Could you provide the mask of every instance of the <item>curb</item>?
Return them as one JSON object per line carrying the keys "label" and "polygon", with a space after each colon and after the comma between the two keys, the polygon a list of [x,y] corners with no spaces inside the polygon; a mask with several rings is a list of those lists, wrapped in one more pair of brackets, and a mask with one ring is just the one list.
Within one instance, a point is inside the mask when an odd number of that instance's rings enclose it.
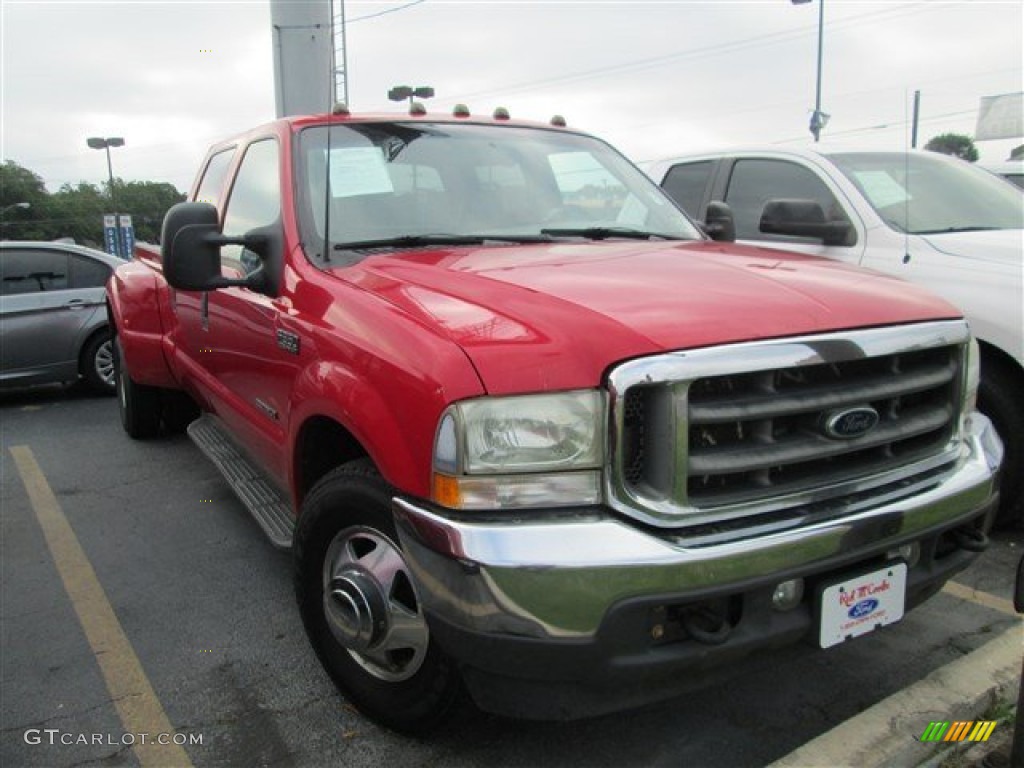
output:
{"label": "curb", "polygon": [[918,766],[933,755],[936,745],[921,744],[917,739],[931,720],[972,720],[983,712],[996,695],[1016,699],[1021,677],[1021,660],[1024,649],[1024,628],[1019,621],[994,639],[960,659],[932,672],[920,681],[878,703],[771,764],[767,768],[807,768],[811,766],[862,768],[894,768]]}

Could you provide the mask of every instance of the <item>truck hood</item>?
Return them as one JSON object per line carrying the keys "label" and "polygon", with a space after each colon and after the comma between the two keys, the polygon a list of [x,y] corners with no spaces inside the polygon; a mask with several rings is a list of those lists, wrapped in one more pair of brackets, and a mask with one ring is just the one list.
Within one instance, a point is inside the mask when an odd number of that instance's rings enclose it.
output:
{"label": "truck hood", "polygon": [[1013,264],[1018,270],[1024,259],[1024,230],[1012,229],[1010,230],[989,230],[921,235],[920,237],[937,250],[951,255],[968,259]]}
{"label": "truck hood", "polygon": [[905,282],[822,259],[764,249],[706,242],[629,242],[623,241],[430,249],[371,256],[355,266],[336,270],[335,275],[374,293],[460,345],[475,366],[488,393],[497,394],[597,386],[610,365],[626,359],[664,351],[862,327],[960,317],[955,308]]}

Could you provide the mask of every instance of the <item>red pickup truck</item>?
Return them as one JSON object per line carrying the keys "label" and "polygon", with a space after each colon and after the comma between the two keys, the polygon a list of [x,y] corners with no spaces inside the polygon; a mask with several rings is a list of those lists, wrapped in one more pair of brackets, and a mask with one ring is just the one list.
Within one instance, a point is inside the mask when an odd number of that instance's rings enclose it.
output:
{"label": "red pickup truck", "polygon": [[143,247],[107,286],[122,423],[134,439],[187,428],[277,545],[294,549],[298,605],[312,645],[345,697],[367,715],[395,729],[420,732],[437,722],[464,691],[485,710],[524,717],[563,718],[599,713],[673,695],[751,652],[803,639],[825,648],[898,620],[984,549],[1003,448],[987,420],[976,412],[977,349],[958,310],[905,282],[812,257],[709,241],[660,190],[611,147],[554,119],[550,125],[471,115],[462,107],[451,115],[323,115],[278,120],[211,148],[187,202],[167,213],[160,251]]}

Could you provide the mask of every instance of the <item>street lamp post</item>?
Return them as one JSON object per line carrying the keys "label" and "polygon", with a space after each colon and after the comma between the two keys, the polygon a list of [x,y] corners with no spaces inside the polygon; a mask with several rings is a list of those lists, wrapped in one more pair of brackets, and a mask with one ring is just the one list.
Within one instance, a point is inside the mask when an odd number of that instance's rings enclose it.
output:
{"label": "street lamp post", "polygon": [[87,139],[87,145],[94,149],[105,149],[108,168],[109,189],[114,218],[115,234],[114,244],[115,255],[121,256],[120,238],[117,231],[119,227],[119,219],[114,188],[114,180],[110,152],[110,148],[124,146],[124,139],[120,137],[101,138],[93,137]]}
{"label": "street lamp post", "polygon": [[29,209],[32,205],[28,202],[18,202],[3,207],[0,211],[0,216],[6,215],[8,211],[19,209]]}
{"label": "street lamp post", "polygon": [[[830,115],[822,112],[821,105],[822,79],[823,45],[824,11],[825,0],[818,0],[819,8],[816,91],[815,106],[810,122],[810,130],[814,137],[815,142],[819,142],[821,130],[827,125]],[[812,2],[812,0],[791,0],[792,4],[798,5]]]}
{"label": "street lamp post", "polygon": [[402,101],[408,98],[411,106],[413,102],[413,97],[422,98],[432,98],[435,94],[434,88],[427,86],[413,88],[404,86],[394,86],[388,92],[388,99],[394,101]]}
{"label": "street lamp post", "polygon": [[9,211],[26,210],[32,207],[29,202],[18,202],[1,207],[0,209],[0,228],[5,228],[10,222],[5,219]]}

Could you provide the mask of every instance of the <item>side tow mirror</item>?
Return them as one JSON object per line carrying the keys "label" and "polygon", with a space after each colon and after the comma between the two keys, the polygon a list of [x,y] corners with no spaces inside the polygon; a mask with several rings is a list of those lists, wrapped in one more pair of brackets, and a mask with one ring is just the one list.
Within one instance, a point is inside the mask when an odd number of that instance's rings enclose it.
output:
{"label": "side tow mirror", "polygon": [[714,241],[729,242],[736,242],[736,232],[734,219],[731,209],[726,203],[719,201],[713,201],[708,204],[705,216],[704,230]]}
{"label": "side tow mirror", "polygon": [[254,250],[261,250],[265,239],[263,235],[248,235],[237,238],[223,236],[219,232],[218,214],[215,207],[207,203],[187,202],[174,205],[165,215],[161,238],[161,255],[165,279],[173,288],[189,291],[204,291],[231,286],[254,287],[253,278],[231,279],[223,277],[221,273],[220,246],[230,244],[238,244]]}
{"label": "side tow mirror", "polygon": [[768,201],[764,206],[759,225],[760,231],[767,234],[773,234],[817,238],[822,240],[825,245],[846,245],[853,230],[851,223],[844,221],[827,220],[820,204],[811,200],[785,200],[781,199]]}

